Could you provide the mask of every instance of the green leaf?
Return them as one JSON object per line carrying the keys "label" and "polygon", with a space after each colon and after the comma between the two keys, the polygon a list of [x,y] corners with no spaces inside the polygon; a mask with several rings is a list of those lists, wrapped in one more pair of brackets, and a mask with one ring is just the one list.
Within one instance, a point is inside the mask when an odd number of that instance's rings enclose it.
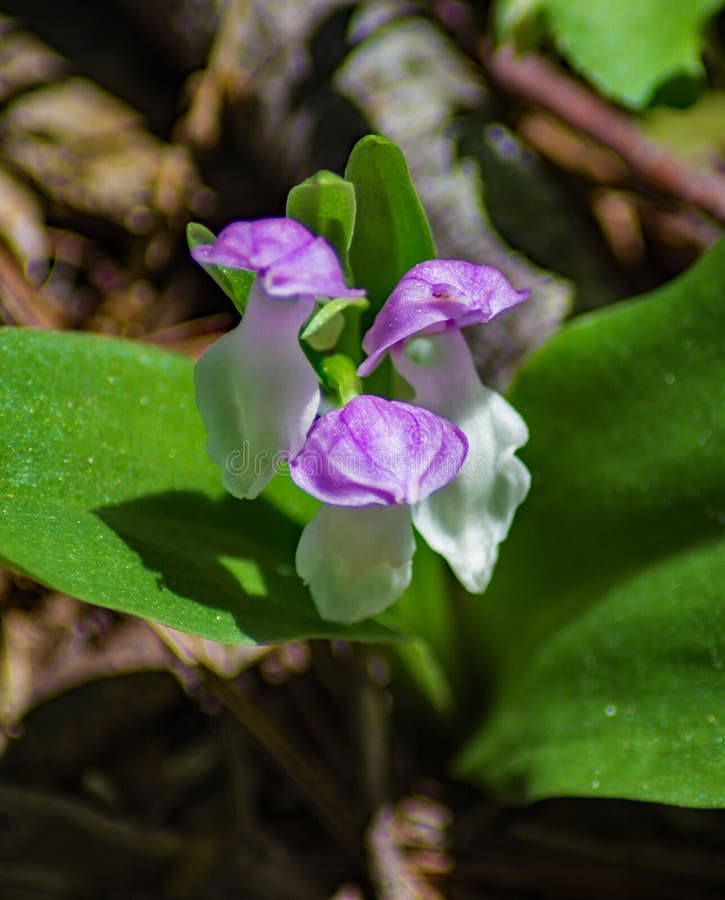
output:
{"label": "green leaf", "polygon": [[204,430],[194,405],[191,361],[142,344],[87,335],[4,329],[0,332],[0,495],[0,559],[6,565],[53,588],[92,603],[162,622],[181,630],[224,642],[272,642],[313,636],[389,640],[393,633],[371,621],[349,629],[321,621],[294,570],[294,551],[300,528],[316,506],[281,474],[259,501],[243,502],[225,496],[217,469],[206,459]]}
{"label": "green leaf", "polygon": [[[288,216],[304,224],[314,232],[326,238],[336,250],[340,259],[349,285],[354,287],[349,252],[356,219],[356,199],[353,185],[336,174],[323,170],[302,182],[289,192],[286,211]],[[360,315],[368,307],[368,300],[338,299],[323,306],[310,320],[301,335],[316,350],[330,349],[338,344],[339,348],[358,361],[360,356]],[[336,316],[345,312],[335,323],[331,322]]]}
{"label": "green leaf", "polygon": [[687,3],[672,3],[667,0],[649,0],[642,2],[627,0],[594,0],[584,3],[558,0],[498,0],[494,13],[499,37],[505,39],[523,32],[543,32],[549,35],[563,56],[604,94],[635,109],[640,109],[655,101],[681,106],[694,102],[705,76],[701,55],[704,27],[716,11],[722,7],[724,0],[693,0]]}
{"label": "green leaf", "polygon": [[531,443],[521,454],[535,478],[530,497],[519,513],[480,611],[479,637],[496,661],[493,714],[465,752],[459,769],[468,776],[530,800],[563,794],[620,797],[696,806],[725,806],[725,607],[722,587],[725,582],[725,329],[725,242],[719,243],[683,276],[648,296],[579,319],[533,357],[520,376],[511,400],[530,425]]}
{"label": "green leaf", "polygon": [[468,774],[514,792],[522,789],[528,800],[561,795],[620,797],[702,807],[725,806],[725,605],[721,589],[725,581],[725,548],[721,542],[672,556],[607,593],[597,606],[558,632],[537,651],[503,698],[488,728],[470,747],[461,767]]}
{"label": "green leaf", "polygon": [[355,192],[352,184],[334,173],[322,170],[291,189],[288,195],[286,209],[287,216],[296,220],[303,224],[313,232],[325,238],[335,249],[340,259],[347,278],[351,275],[349,252],[356,216]]}
{"label": "green leaf", "polygon": [[361,139],[352,150],[344,176],[354,185],[357,207],[356,225],[350,250],[350,258],[355,284],[366,289],[371,302],[368,319],[372,320],[402,276],[415,264],[435,257],[435,248],[429,225],[411,178],[402,152],[390,141],[375,134]]}
{"label": "green leaf", "polygon": [[364,298],[337,298],[324,303],[308,321],[300,334],[300,338],[308,341],[316,335],[331,322],[334,318],[347,309],[363,311],[369,307],[369,301]]}
{"label": "green leaf", "polygon": [[[205,263],[202,267],[222,289],[232,301],[239,312],[243,314],[245,310],[248,294],[255,277],[255,273],[249,270]],[[186,230],[188,246],[191,251],[198,245],[213,243],[216,239],[214,234],[203,225],[196,223],[189,223]]]}

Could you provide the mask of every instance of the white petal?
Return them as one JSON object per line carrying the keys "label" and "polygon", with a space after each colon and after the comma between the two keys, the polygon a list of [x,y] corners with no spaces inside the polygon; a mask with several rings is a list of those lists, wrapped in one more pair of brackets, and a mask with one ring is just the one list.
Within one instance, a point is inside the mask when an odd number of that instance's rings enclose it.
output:
{"label": "white petal", "polygon": [[530,488],[530,474],[522,462],[513,455],[528,439],[528,430],[522,418],[504,398],[481,384],[468,347],[458,328],[444,333],[417,338],[394,355],[395,366],[416,390],[414,401],[452,420],[469,439],[469,452],[461,472],[453,482],[413,508],[413,524],[432,548],[445,557],[461,583],[470,591],[480,593],[488,586],[498,555],[499,545],[508,533],[516,510]]}
{"label": "white petal", "polygon": [[299,346],[298,334],[301,325],[310,315],[315,302],[310,298],[291,300],[272,299],[254,282],[244,317],[238,326],[215,343],[199,360],[195,369],[196,401],[207,431],[207,452],[212,461],[221,468],[224,487],[234,496],[249,499],[256,497],[272,477],[281,459],[293,456],[300,450],[317,411],[320,395],[316,374]]}
{"label": "white petal", "polygon": [[377,614],[397,600],[410,583],[415,546],[409,506],[373,506],[352,508],[324,505],[303,531],[296,553],[296,571],[308,586],[321,617],[325,620],[349,624]]}

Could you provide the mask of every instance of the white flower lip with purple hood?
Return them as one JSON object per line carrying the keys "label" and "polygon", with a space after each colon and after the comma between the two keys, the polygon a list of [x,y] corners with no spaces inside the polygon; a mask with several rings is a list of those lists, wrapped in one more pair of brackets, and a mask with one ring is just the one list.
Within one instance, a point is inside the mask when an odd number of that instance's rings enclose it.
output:
{"label": "white flower lip with purple hood", "polygon": [[482,385],[461,329],[471,324],[480,324],[528,299],[528,292],[517,292],[497,269],[463,261],[438,259],[422,262],[411,269],[400,281],[362,341],[368,356],[357,372],[366,377],[390,352],[394,366],[415,391],[413,402],[453,421],[467,437],[470,452],[460,473],[448,486],[413,507],[413,523],[429,545],[446,559],[463,585],[471,592],[481,593],[490,581],[501,541],[507,536],[515,512],[530,488],[530,473],[514,453],[528,441],[528,430],[522,418],[501,395]]}

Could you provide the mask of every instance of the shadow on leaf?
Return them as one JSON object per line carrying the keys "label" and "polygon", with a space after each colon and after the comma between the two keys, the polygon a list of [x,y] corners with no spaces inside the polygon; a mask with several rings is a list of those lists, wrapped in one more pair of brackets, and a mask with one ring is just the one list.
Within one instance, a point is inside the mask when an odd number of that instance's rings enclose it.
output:
{"label": "shadow on leaf", "polygon": [[294,570],[294,551],[301,529],[264,501],[242,502],[229,498],[213,500],[202,494],[188,491],[169,491],[94,510],[94,514],[120,537],[140,558],[146,569],[157,574],[159,597],[150,602],[149,616],[163,618],[163,603],[187,600],[196,607],[199,633],[203,633],[205,619],[210,622],[232,614],[242,634],[258,642],[277,641],[331,630],[327,624],[323,625]]}

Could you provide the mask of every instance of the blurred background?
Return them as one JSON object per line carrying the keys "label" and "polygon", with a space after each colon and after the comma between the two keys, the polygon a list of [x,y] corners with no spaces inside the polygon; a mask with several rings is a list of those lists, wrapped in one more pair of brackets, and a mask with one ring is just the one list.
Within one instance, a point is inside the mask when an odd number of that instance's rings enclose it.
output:
{"label": "blurred background", "polygon": [[[351,2],[343,0],[63,0],[0,0],[0,318],[5,326],[84,330],[139,339],[195,357],[236,321],[231,304],[189,260],[183,231],[191,219],[217,230],[232,220],[282,214],[289,187],[322,168],[341,173],[355,140],[372,131],[386,135],[403,148],[442,255],[496,265],[534,299],[472,337],[479,366],[490,384],[505,388],[523,358],[566,318],[648,290],[677,274],[720,237],[725,221],[725,59],[722,53],[723,17],[712,20],[703,43],[707,90],[684,110],[656,104],[639,113],[611,101],[578,76],[544,36],[523,57],[494,43],[489,4],[458,0]],[[391,675],[388,661],[373,650],[313,643],[274,648],[226,648],[76,603],[10,573],[0,571],[0,898],[96,900],[315,898],[716,898],[725,890],[723,815],[608,801],[551,801],[526,810],[507,809],[446,777],[447,733]],[[667,101],[684,105],[671,84]]]}

